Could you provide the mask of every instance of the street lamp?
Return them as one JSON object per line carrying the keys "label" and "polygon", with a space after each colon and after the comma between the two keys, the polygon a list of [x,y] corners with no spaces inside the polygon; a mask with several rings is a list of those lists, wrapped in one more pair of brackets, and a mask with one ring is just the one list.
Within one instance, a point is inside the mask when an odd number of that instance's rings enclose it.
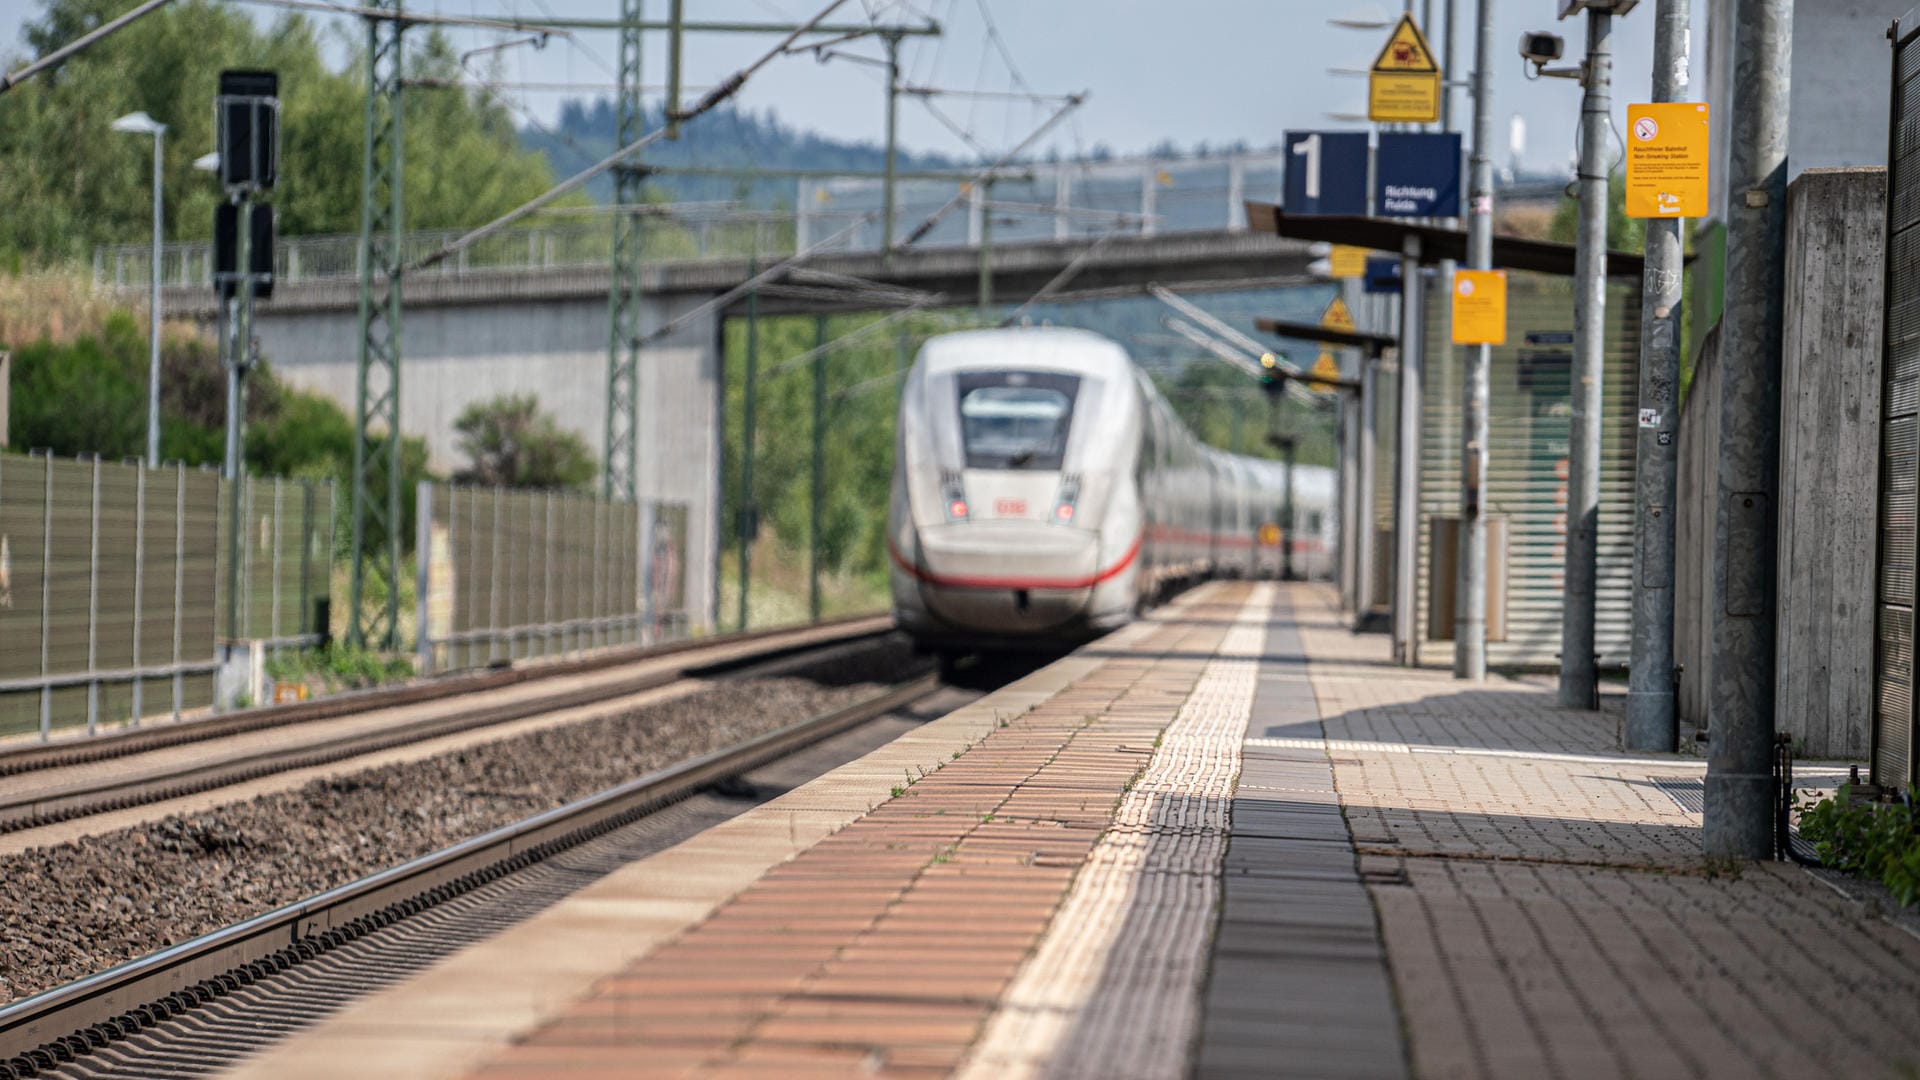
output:
{"label": "street lamp", "polygon": [[166,126],[141,111],[125,115],[113,121],[110,128],[117,132],[151,135],[153,139],[152,206],[152,248],[150,270],[150,355],[147,450],[147,463],[150,468],[159,466],[160,418],[159,400],[161,313],[160,286],[163,221],[163,144]]}

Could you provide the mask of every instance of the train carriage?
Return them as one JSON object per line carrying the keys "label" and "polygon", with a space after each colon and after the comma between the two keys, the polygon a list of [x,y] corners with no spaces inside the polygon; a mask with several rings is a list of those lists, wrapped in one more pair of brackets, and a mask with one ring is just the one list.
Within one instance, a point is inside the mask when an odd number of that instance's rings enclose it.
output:
{"label": "train carriage", "polygon": [[[934,337],[924,345],[903,387],[888,529],[894,615],[901,628],[930,649],[943,650],[1067,646],[1119,627],[1164,590],[1208,576],[1273,574],[1279,557],[1256,542],[1260,523],[1279,520],[1282,469],[1274,463],[1222,454],[1197,440],[1118,344],[1084,330],[1024,328],[965,332]],[[1331,471],[1295,469],[1297,519],[1319,521],[1321,536],[1291,538],[1301,573],[1305,542],[1322,552],[1331,550]]]}

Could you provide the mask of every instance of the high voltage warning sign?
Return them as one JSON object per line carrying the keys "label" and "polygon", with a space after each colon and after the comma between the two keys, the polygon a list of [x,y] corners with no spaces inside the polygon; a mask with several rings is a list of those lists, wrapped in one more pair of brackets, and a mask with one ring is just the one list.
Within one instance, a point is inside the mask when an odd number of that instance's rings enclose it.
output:
{"label": "high voltage warning sign", "polygon": [[1370,70],[1369,117],[1374,122],[1399,122],[1430,123],[1438,120],[1442,74],[1426,40],[1409,13],[1402,17]]}
{"label": "high voltage warning sign", "polygon": [[[1342,297],[1336,296],[1324,310],[1320,322],[1322,328],[1352,333],[1357,327],[1350,309]],[[1331,349],[1323,348],[1309,374],[1319,379],[1336,380],[1340,377],[1339,365]],[[1325,393],[1337,388],[1329,382],[1309,381],[1308,388],[1313,391]]]}

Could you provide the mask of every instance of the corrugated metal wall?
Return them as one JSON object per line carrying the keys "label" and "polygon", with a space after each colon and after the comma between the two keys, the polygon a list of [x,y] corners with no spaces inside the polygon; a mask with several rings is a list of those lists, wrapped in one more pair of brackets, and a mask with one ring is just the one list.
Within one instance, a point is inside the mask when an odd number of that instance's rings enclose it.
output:
{"label": "corrugated metal wall", "polygon": [[[1573,309],[1571,279],[1521,272],[1509,273],[1509,342],[1492,349],[1486,513],[1509,519],[1507,640],[1487,643],[1490,666],[1556,665],[1561,632]],[[1607,298],[1604,368],[1596,641],[1603,665],[1625,664],[1630,644],[1633,488],[1640,294],[1638,277],[1610,282]],[[1461,429],[1467,348],[1448,347],[1447,296],[1430,282],[1422,432],[1420,578],[1418,624],[1425,633],[1431,596],[1432,518],[1458,516],[1459,508]],[[1423,660],[1437,663],[1450,654],[1450,643],[1424,643]]]}

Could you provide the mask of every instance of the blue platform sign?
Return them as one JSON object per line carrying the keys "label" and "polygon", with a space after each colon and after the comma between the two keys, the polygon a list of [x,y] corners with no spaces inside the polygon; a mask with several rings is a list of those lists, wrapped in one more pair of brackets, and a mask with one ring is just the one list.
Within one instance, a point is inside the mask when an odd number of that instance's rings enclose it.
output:
{"label": "blue platform sign", "polygon": [[1444,218],[1460,216],[1461,136],[1457,133],[1380,133],[1375,162],[1374,200],[1377,215],[1393,217]]}
{"label": "blue platform sign", "polygon": [[1364,292],[1372,294],[1399,294],[1402,290],[1402,262],[1398,256],[1369,256],[1366,261],[1363,282]]}
{"label": "blue platform sign", "polygon": [[1369,158],[1369,135],[1364,132],[1315,132],[1287,132],[1285,136],[1286,158],[1283,210],[1289,215],[1365,215],[1367,211],[1367,182]]}

